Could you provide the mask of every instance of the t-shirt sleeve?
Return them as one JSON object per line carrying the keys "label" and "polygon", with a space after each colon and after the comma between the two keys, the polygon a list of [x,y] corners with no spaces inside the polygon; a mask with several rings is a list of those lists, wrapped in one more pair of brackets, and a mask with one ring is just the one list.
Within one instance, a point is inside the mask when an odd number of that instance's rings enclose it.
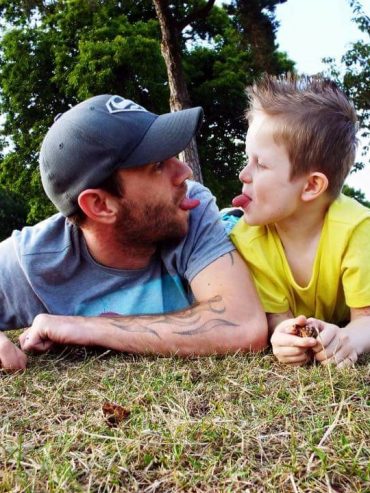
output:
{"label": "t-shirt sleeve", "polygon": [[31,289],[30,285],[24,273],[19,264],[13,239],[12,237],[0,243],[0,330],[14,329],[21,328],[31,325],[34,318],[38,313],[46,312],[46,309]]}
{"label": "t-shirt sleeve", "polygon": [[342,272],[343,286],[345,295],[346,303],[349,307],[358,308],[370,306],[370,218],[367,218],[358,225],[353,232],[350,239],[342,261]]}
{"label": "t-shirt sleeve", "polygon": [[189,222],[189,230],[185,240],[180,244],[176,250],[177,268],[179,273],[190,283],[195,276],[202,270],[220,257],[236,249],[229,239],[220,218],[218,209],[214,198],[208,189],[198,183],[190,182],[189,186],[188,197],[200,200],[200,205],[191,211]]}
{"label": "t-shirt sleeve", "polygon": [[353,232],[350,239],[342,261],[342,276],[344,293],[347,305],[352,308],[361,308],[366,306],[370,306],[370,248],[369,244],[370,238],[370,218],[367,218],[358,225]]}

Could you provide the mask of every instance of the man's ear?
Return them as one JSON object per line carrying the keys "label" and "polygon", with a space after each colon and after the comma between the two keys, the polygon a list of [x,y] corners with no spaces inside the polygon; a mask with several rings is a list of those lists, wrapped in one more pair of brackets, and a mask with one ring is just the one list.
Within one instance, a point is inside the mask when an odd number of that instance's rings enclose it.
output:
{"label": "man's ear", "polygon": [[307,202],[315,199],[323,194],[327,189],[329,184],[328,179],[324,173],[318,172],[313,172],[309,174],[309,175],[305,183],[304,187],[302,191],[302,200]]}
{"label": "man's ear", "polygon": [[91,219],[94,221],[102,223],[111,224],[115,222],[118,209],[117,204],[117,200],[107,192],[101,189],[87,189],[80,193],[78,199],[78,203],[83,212]]}

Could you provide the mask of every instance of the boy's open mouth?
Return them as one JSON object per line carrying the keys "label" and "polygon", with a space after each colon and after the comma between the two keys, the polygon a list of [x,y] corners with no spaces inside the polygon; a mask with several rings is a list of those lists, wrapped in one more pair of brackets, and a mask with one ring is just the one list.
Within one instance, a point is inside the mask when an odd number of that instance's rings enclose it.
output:
{"label": "boy's open mouth", "polygon": [[248,206],[252,199],[248,196],[244,194],[241,194],[237,196],[232,200],[232,205],[235,207],[240,207],[244,208]]}

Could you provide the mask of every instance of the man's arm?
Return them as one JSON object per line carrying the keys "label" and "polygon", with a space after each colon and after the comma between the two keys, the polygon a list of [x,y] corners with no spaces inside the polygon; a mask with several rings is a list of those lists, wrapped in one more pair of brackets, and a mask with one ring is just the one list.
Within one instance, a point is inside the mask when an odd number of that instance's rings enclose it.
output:
{"label": "man's arm", "polygon": [[31,327],[20,336],[21,345],[24,350],[47,350],[53,343],[101,346],[120,351],[136,353],[151,353],[163,355],[177,354],[183,356],[194,355],[224,354],[239,351],[259,351],[267,346],[267,321],[245,264],[236,252],[232,252],[217,259],[195,276],[191,283],[191,287],[197,302],[194,306],[180,312],[148,316],[86,317],[71,317],[47,315],[38,315]]}

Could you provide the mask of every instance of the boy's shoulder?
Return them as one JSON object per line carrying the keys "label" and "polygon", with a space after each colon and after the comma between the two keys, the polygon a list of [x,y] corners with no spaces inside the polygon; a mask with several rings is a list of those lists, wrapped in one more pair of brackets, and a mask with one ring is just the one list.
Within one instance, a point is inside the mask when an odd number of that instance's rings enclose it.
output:
{"label": "boy's shoulder", "polygon": [[341,194],[331,205],[328,210],[327,215],[330,222],[341,224],[354,225],[359,223],[366,219],[370,218],[370,209],[366,207],[361,204],[356,200],[343,194]]}
{"label": "boy's shoulder", "polygon": [[220,212],[221,219],[225,229],[228,235],[232,238],[234,242],[238,239],[242,240],[244,244],[248,243],[267,235],[267,226],[251,226],[245,223],[243,219],[243,212],[241,209],[233,208],[228,209],[222,209]]}

